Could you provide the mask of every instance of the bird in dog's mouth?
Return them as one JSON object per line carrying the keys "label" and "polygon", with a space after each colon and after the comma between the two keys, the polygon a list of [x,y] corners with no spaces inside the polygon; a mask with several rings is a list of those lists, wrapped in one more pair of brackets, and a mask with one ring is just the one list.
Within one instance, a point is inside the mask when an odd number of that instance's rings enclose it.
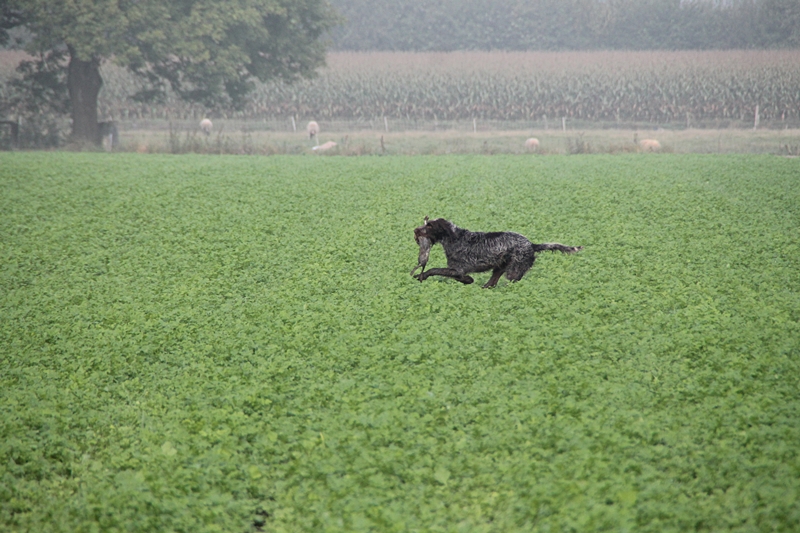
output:
{"label": "bird in dog's mouth", "polygon": [[420,268],[423,273],[428,260],[430,251],[432,247],[432,241],[423,234],[425,226],[430,218],[425,215],[423,225],[415,229],[415,239],[419,246],[418,265],[411,271],[410,275],[414,276],[416,270]]}

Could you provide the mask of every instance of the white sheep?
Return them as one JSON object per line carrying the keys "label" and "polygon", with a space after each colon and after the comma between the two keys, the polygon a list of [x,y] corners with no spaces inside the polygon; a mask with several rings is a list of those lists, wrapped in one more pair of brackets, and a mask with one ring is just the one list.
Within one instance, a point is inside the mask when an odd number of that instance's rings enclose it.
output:
{"label": "white sheep", "polygon": [[208,136],[211,132],[213,126],[211,120],[207,118],[204,118],[200,123],[200,128],[203,133]]}
{"label": "white sheep", "polygon": [[325,151],[337,146],[337,142],[329,141],[325,143],[324,144],[313,147],[312,150],[319,151]]}
{"label": "white sheep", "polygon": [[656,152],[661,150],[661,146],[658,140],[650,139],[644,139],[639,142],[640,147],[643,151],[650,152]]}
{"label": "white sheep", "polygon": [[307,126],[307,132],[309,136],[309,139],[315,139],[320,130],[318,123],[314,121],[310,121]]}
{"label": "white sheep", "polygon": [[525,148],[530,151],[538,151],[539,147],[540,144],[538,139],[533,137],[527,139],[524,144]]}

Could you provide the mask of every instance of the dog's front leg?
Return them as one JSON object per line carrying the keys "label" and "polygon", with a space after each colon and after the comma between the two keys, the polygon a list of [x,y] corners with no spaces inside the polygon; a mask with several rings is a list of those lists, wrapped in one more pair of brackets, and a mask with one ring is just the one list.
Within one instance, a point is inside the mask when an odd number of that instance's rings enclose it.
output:
{"label": "dog's front leg", "polygon": [[474,282],[473,278],[454,269],[450,268],[434,268],[414,276],[417,279],[421,282],[431,276],[437,275],[452,278],[464,284],[470,284]]}

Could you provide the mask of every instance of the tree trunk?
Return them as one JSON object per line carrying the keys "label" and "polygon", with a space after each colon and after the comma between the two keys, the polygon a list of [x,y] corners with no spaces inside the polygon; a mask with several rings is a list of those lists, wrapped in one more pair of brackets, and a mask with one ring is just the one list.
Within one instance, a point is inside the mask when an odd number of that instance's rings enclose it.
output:
{"label": "tree trunk", "polygon": [[100,139],[97,116],[97,108],[98,94],[103,82],[99,72],[99,60],[93,59],[86,61],[79,59],[74,50],[70,47],[70,61],[68,67],[68,87],[72,113],[72,140],[100,144]]}

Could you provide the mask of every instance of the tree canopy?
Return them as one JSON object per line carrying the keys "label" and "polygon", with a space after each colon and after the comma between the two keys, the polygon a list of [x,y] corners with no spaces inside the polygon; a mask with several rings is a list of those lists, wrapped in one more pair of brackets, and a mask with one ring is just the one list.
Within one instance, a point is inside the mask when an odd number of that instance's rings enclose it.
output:
{"label": "tree canopy", "polygon": [[103,61],[111,60],[143,76],[150,83],[135,96],[142,100],[158,99],[170,88],[182,98],[212,107],[240,107],[254,79],[281,78],[288,81],[310,76],[324,63],[325,51],[321,36],[337,22],[337,16],[326,0],[75,0],[66,3],[48,0],[1,0],[0,40],[8,40],[7,29],[22,25],[33,35],[26,49],[42,58],[67,58],[69,64],[59,63],[66,72],[65,82],[68,89],[73,121],[73,138],[93,141],[97,136],[97,94],[102,84],[98,68]]}

